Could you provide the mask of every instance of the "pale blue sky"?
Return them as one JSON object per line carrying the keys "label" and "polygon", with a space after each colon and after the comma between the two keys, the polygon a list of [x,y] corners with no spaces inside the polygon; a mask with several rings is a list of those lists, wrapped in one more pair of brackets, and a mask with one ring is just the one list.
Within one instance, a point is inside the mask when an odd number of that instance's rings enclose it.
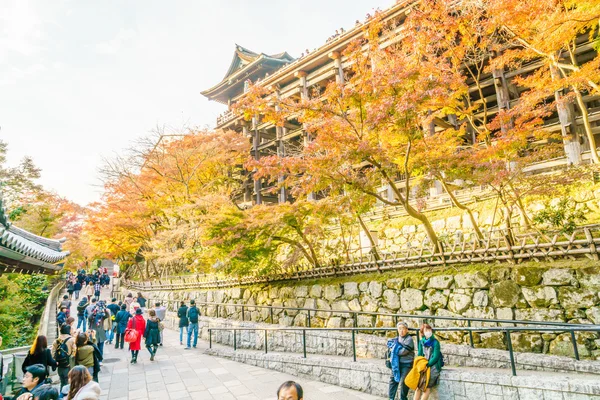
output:
{"label": "pale blue sky", "polygon": [[322,44],[339,27],[349,28],[375,8],[386,8],[393,4],[394,0],[223,0],[219,1],[191,0],[160,1],[156,0],[1,0],[0,7],[0,137],[9,144],[9,162],[14,163],[28,154],[42,170],[42,185],[81,204],[101,199],[97,170],[103,158],[118,153],[157,126],[213,126],[217,116],[225,107],[206,100],[199,92],[219,82],[230,64],[235,42],[256,52],[274,53],[285,51],[296,57],[307,48],[312,49]]}

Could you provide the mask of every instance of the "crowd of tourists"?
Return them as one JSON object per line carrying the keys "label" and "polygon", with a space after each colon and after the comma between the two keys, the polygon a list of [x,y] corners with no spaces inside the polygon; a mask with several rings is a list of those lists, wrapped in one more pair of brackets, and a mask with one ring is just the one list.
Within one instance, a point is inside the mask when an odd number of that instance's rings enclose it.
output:
{"label": "crowd of tourists", "polygon": [[108,269],[105,267],[99,267],[96,271],[88,273],[82,268],[75,273],[68,270],[66,280],[66,286],[69,300],[73,299],[78,300],[81,294],[87,297],[88,301],[92,296],[99,297],[102,288],[109,286],[110,282],[110,277],[108,274]]}

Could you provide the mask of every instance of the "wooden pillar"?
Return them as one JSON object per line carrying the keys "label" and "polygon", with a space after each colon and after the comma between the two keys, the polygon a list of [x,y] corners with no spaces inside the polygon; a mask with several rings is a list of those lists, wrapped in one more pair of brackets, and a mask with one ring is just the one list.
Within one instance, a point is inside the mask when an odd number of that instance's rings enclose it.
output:
{"label": "wooden pillar", "polygon": [[[493,69],[492,72],[498,107],[499,111],[504,110],[506,111],[510,109],[510,97],[509,92],[508,83],[503,70],[499,69]],[[501,121],[501,129],[502,133],[506,133],[509,130],[514,128],[514,122],[511,117],[511,119],[507,121]],[[481,100],[485,101],[484,99]]]}
{"label": "wooden pillar", "polygon": [[340,84],[344,84],[344,78],[342,65],[341,60],[341,56],[339,52],[336,51],[328,53],[328,57],[334,60],[334,64],[336,71],[336,83]]}
{"label": "wooden pillar", "polygon": [[[576,122],[572,102],[568,102],[562,101],[562,91],[555,91],[555,97],[559,121],[561,126],[561,132],[565,154],[567,158],[567,165],[578,165],[582,163],[581,148],[576,128]],[[550,69],[553,78],[558,79],[560,78],[560,73],[556,67],[551,65]]]}
{"label": "wooden pillar", "polygon": [[[254,159],[258,161],[260,157],[258,148],[260,144],[260,133],[258,129],[258,116],[255,116],[252,121],[253,123],[253,147],[252,145],[253,151]],[[262,187],[260,179],[254,179],[255,204],[262,204],[261,189]]]}
{"label": "wooden pillar", "polygon": [[[283,139],[284,136],[287,132],[287,128],[277,126],[276,129],[277,153],[277,157],[285,157],[285,149]],[[283,175],[278,176],[278,182],[281,187],[278,194],[278,203],[286,203],[287,197],[286,188],[282,184],[285,178],[284,174]],[[279,105],[276,106],[276,111],[280,111],[281,109]],[[279,93],[277,93],[277,97],[279,97]]]}

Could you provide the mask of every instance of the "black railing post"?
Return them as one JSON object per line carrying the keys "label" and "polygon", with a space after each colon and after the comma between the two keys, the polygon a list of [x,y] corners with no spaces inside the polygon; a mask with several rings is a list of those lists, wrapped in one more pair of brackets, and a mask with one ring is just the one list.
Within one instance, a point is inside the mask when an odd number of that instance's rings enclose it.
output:
{"label": "black railing post", "polygon": [[237,350],[237,331],[238,330],[234,329],[234,338],[233,343],[234,351]]}
{"label": "black railing post", "polygon": [[265,354],[267,354],[268,350],[268,330],[265,329],[264,334],[264,340]]}
{"label": "black railing post", "polygon": [[306,330],[303,330],[303,358],[306,358]]}
{"label": "black railing post", "polygon": [[571,341],[573,345],[575,359],[579,361],[580,359],[575,335],[574,330],[570,330]]}
{"label": "black railing post", "polygon": [[271,305],[269,308],[270,312],[271,324],[274,324],[273,309]]}
{"label": "black railing post", "polygon": [[352,312],[353,322],[353,326],[354,328],[358,327],[357,318],[357,314],[355,311],[353,314]]}
{"label": "black railing post", "polygon": [[356,362],[356,344],[355,335],[355,331],[356,330],[352,329],[352,345],[353,357],[353,361]]}
{"label": "black railing post", "polygon": [[209,348],[212,348],[212,331],[213,330],[209,329]]}
{"label": "black railing post", "polygon": [[307,324],[310,329],[311,325],[311,317],[310,310],[308,310],[308,320],[307,318],[308,323]]}
{"label": "black railing post", "polygon": [[[473,334],[472,330],[469,330],[469,337],[470,345],[473,349],[474,347],[474,343]],[[468,327],[471,328],[471,320],[468,320],[467,323],[468,323]]]}
{"label": "black railing post", "polygon": [[242,321],[245,321],[244,310],[245,309],[243,305],[242,305],[241,309],[242,315]]}
{"label": "black railing post", "polygon": [[220,305],[216,304],[216,317],[219,318],[219,306]]}
{"label": "black railing post", "polygon": [[516,368],[512,343],[511,337],[510,334],[510,330],[505,330],[508,348],[510,358],[512,373],[513,376],[516,376]]}

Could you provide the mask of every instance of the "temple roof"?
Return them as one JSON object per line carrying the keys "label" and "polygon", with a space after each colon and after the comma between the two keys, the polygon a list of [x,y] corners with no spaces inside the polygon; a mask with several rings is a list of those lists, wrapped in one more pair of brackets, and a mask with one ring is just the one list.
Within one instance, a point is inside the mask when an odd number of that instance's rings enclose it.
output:
{"label": "temple roof", "polygon": [[[286,52],[270,55],[263,53],[257,53],[236,44],[234,54],[229,67],[222,81],[213,87],[202,92],[201,93],[208,98],[226,104],[231,96],[239,93],[241,84],[248,79],[252,80],[264,78],[268,74],[295,60]],[[242,86],[241,91],[244,91]]]}
{"label": "temple roof", "polygon": [[10,270],[10,268],[29,272],[52,273],[59,271],[63,267],[55,264],[65,259],[70,253],[67,251],[62,251],[62,244],[66,239],[61,239],[57,240],[45,238],[31,233],[15,226],[9,221],[2,197],[0,195],[0,270]]}

